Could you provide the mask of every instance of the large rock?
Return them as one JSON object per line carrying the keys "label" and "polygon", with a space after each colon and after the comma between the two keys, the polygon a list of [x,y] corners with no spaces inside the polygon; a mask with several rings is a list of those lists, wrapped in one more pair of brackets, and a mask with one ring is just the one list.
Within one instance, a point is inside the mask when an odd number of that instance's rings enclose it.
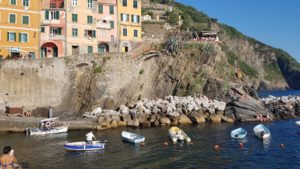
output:
{"label": "large rock", "polygon": [[234,119],[230,118],[226,116],[221,116],[222,123],[223,122],[234,123]]}
{"label": "large rock", "polygon": [[209,117],[212,123],[221,123],[221,116],[217,115],[212,115]]}
{"label": "large rock", "polygon": [[116,120],[112,120],[110,125],[111,125],[112,128],[114,128],[118,127],[118,122]]}
{"label": "large rock", "polygon": [[129,120],[127,124],[127,126],[134,127],[139,127],[139,120],[137,119],[132,119],[134,120]]}
{"label": "large rock", "polygon": [[148,116],[146,114],[142,113],[137,115],[137,120],[138,118],[139,122],[143,123],[146,119],[147,121]]}
{"label": "large rock", "polygon": [[192,124],[192,121],[185,115],[181,115],[179,118],[178,122],[180,123],[178,124]]}
{"label": "large rock", "polygon": [[202,113],[198,113],[194,112],[195,113],[192,113],[188,116],[193,123],[199,123],[197,124],[201,123],[205,123],[206,122],[205,115],[204,117]]}
{"label": "large rock", "polygon": [[119,121],[118,123],[118,127],[126,127],[127,125],[127,123],[123,121]]}
{"label": "large rock", "polygon": [[171,120],[170,119],[166,117],[162,117],[160,120],[161,125],[170,125],[171,124]]}
{"label": "large rock", "polygon": [[143,122],[142,125],[144,127],[151,127],[151,122],[148,120],[147,120]]}
{"label": "large rock", "polygon": [[120,121],[129,122],[127,121],[131,120],[131,115],[129,114],[122,114],[120,118],[122,120]]}

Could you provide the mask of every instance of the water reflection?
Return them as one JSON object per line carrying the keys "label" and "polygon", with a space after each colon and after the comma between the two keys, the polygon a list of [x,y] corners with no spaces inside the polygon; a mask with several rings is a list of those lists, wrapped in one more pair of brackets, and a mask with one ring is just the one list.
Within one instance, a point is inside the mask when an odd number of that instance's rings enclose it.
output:
{"label": "water reflection", "polygon": [[264,139],[263,140],[263,145],[264,149],[269,149],[270,147],[271,141],[271,137]]}

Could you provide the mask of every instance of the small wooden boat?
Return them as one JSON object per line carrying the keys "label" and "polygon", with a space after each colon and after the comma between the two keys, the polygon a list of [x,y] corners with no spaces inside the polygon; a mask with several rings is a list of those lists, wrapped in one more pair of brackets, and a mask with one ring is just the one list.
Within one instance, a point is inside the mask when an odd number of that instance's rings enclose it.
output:
{"label": "small wooden boat", "polygon": [[296,121],[295,124],[299,126],[300,126],[300,121]]}
{"label": "small wooden boat", "polygon": [[268,128],[262,124],[260,124],[254,127],[254,134],[258,137],[262,139],[266,139],[270,137],[271,136],[270,132]]}
{"label": "small wooden boat", "polygon": [[237,139],[242,139],[246,137],[247,133],[248,132],[244,129],[242,128],[238,128],[232,131],[231,132],[231,137]]}
{"label": "small wooden boat", "polygon": [[183,141],[190,142],[191,140],[184,131],[177,127],[171,127],[169,130],[169,136],[171,140],[175,143],[178,141]]}
{"label": "small wooden boat", "polygon": [[100,141],[93,141],[92,144],[88,144],[87,142],[83,141],[79,142],[75,142],[65,143],[64,146],[65,149],[73,151],[89,151],[100,150],[105,148],[105,143],[101,143]]}
{"label": "small wooden boat", "polygon": [[145,137],[142,136],[137,134],[125,131],[124,132],[123,130],[121,135],[124,140],[135,144],[137,143],[141,143],[145,141]]}
{"label": "small wooden boat", "polygon": [[42,119],[40,122],[40,127],[38,128],[26,128],[26,134],[29,135],[40,135],[53,134],[64,133],[68,131],[68,125],[57,126],[55,123],[58,121],[58,117],[56,117],[52,118]]}

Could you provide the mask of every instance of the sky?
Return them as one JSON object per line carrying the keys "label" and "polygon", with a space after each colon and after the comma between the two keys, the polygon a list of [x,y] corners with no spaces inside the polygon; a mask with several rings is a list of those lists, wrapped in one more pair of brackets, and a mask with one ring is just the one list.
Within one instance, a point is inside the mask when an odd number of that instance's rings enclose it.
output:
{"label": "sky", "polygon": [[300,39],[300,0],[176,0],[176,1],[193,7],[205,13],[210,17],[219,19],[217,21],[234,27],[245,35],[252,37],[264,43],[274,47],[283,49],[287,52],[299,62],[300,62],[300,44],[298,40]]}

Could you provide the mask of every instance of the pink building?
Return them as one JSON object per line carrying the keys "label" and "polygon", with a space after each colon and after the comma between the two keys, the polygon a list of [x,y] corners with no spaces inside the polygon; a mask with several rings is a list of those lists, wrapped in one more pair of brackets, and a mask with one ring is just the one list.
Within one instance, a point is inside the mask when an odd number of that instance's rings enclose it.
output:
{"label": "pink building", "polygon": [[42,21],[41,24],[41,44],[40,42],[41,50],[41,58],[43,58],[60,57],[65,56],[65,31],[66,33],[65,27],[66,13],[64,7],[64,0],[42,0],[42,4],[41,17]]}
{"label": "pink building", "polygon": [[97,2],[98,4],[97,9],[96,22],[98,47],[98,51],[99,53],[112,52],[117,52],[118,50],[118,26],[117,22],[118,20],[117,15],[118,17],[117,8],[117,0],[98,0]]}

